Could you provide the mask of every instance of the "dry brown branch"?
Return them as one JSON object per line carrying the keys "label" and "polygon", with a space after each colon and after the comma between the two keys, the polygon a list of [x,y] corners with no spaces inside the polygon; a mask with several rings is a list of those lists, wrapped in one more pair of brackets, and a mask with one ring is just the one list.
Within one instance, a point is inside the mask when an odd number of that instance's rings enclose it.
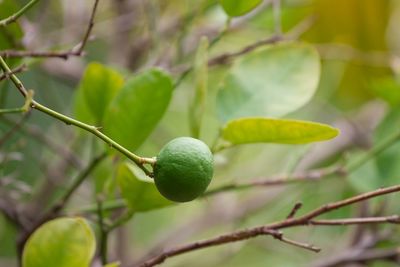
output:
{"label": "dry brown branch", "polygon": [[[281,221],[244,230],[234,232],[217,237],[196,242],[181,246],[165,251],[157,256],[148,260],[141,264],[131,266],[146,267],[150,267],[160,264],[169,258],[185,253],[201,249],[244,240],[262,235],[272,235],[273,231],[277,231],[286,228],[307,225],[312,225],[313,219],[319,216],[334,210],[373,198],[384,195],[394,193],[400,191],[400,185],[384,188],[383,188],[356,196],[340,201],[326,204],[304,215],[297,218],[291,218]],[[354,219],[353,223],[375,223],[379,220],[379,223],[398,223],[398,216],[394,217],[385,217],[385,219],[358,218]],[[339,220],[335,225],[332,221],[329,225],[339,226],[345,224],[343,220]]]}
{"label": "dry brown branch", "polygon": [[293,183],[303,182],[310,181],[318,181],[327,176],[334,175],[345,176],[346,172],[342,166],[336,166],[332,167],[307,171],[290,174],[284,174],[276,175],[269,177],[265,178],[261,178],[249,182],[239,183],[235,183],[229,184],[212,189],[206,192],[204,196],[209,196],[226,191],[239,190],[257,187],[278,186],[283,185],[287,185]]}

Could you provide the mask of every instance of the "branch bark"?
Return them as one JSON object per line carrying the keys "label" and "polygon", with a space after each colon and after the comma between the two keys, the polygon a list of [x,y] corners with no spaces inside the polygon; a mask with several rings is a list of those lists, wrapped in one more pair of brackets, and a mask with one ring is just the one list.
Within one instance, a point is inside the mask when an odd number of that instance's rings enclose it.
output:
{"label": "branch bark", "polygon": [[337,209],[380,196],[393,193],[400,191],[400,185],[390,187],[378,189],[377,190],[362,194],[340,201],[327,204],[309,212],[304,215],[297,218],[290,218],[277,222],[244,230],[234,232],[217,237],[180,246],[165,251],[157,256],[150,259],[138,265],[131,265],[131,267],[151,267],[163,263],[166,259],[185,253],[214,246],[240,241],[256,237],[262,235],[272,235],[272,231],[276,231],[287,228],[308,225],[322,225],[339,226],[349,224],[385,223],[399,223],[399,216],[394,217],[394,216],[379,218],[360,218],[336,220],[319,220],[320,224],[312,219]]}

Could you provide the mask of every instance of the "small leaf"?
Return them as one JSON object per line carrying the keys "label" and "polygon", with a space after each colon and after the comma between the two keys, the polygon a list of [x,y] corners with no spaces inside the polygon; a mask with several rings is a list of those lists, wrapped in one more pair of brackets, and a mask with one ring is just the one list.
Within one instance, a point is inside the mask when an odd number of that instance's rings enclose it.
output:
{"label": "small leaf", "polygon": [[256,116],[267,117],[281,117],[301,107],[311,99],[317,88],[320,75],[320,63],[318,54],[312,46],[298,43],[285,43],[260,49],[244,56],[234,64],[225,79],[222,87],[217,96],[217,104],[218,114],[223,123],[235,118]]}
{"label": "small leaf", "polygon": [[208,51],[209,43],[207,37],[203,37],[200,42],[197,52],[194,66],[195,82],[195,94],[189,111],[190,123],[191,128],[192,136],[199,139],[202,120],[206,107],[207,92],[208,78]]}
{"label": "small leaf", "polygon": [[377,78],[371,79],[370,80],[369,84],[369,88],[375,95],[384,100],[388,103],[393,107],[398,107],[400,103],[400,85],[399,81],[395,79],[395,77],[391,76],[385,76]]}
{"label": "small leaf", "polygon": [[105,112],[108,106],[117,93],[121,88],[123,84],[124,80],[120,74],[114,70],[99,63],[90,63],[86,69],[83,76],[78,90],[83,90],[83,97],[88,108],[95,120],[96,124],[101,124]]}
{"label": "small leaf", "polygon": [[120,187],[121,192],[123,197],[127,202],[130,209],[136,212],[142,212],[161,208],[170,205],[174,204],[174,203],[166,199],[159,193],[154,184],[153,180],[145,177],[140,177],[139,174],[141,172],[135,173],[135,167],[127,163],[119,165],[117,176],[117,181]]}
{"label": "small leaf", "polygon": [[261,3],[262,3],[262,0],[219,0],[220,3],[227,14],[232,17],[241,16],[251,11],[255,8]]}
{"label": "small leaf", "polygon": [[46,223],[36,230],[28,240],[23,251],[23,267],[47,267],[51,266],[64,267],[89,267],[95,252],[96,243],[94,233],[84,218],[59,218]]}
{"label": "small leaf", "polygon": [[261,118],[245,118],[243,119],[239,119],[228,122],[222,130],[222,138],[233,144],[264,143],[297,144],[303,144],[313,142],[328,140],[335,137],[340,133],[337,129],[327,125],[313,122],[293,120],[285,120]]}
{"label": "small leaf", "polygon": [[156,69],[152,69],[131,78],[124,86],[110,105],[105,118],[104,127],[104,131],[116,141],[123,146],[132,151],[137,149],[145,140],[149,136],[163,116],[169,104],[172,95],[173,87],[172,80],[168,74]]}

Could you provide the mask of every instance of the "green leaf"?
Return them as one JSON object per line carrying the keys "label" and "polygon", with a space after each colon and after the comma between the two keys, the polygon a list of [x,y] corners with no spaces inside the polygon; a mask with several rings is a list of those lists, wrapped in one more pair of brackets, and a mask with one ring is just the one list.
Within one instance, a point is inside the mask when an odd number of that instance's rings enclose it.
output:
{"label": "green leaf", "polygon": [[64,267],[89,267],[95,252],[96,243],[94,233],[84,218],[59,218],[46,223],[36,230],[28,240],[23,251],[23,267],[47,267],[51,266]]}
{"label": "green leaf", "polygon": [[[18,23],[13,23],[4,27],[0,27],[0,50],[7,49],[11,49],[16,47],[19,39],[22,38],[23,34],[22,30]],[[16,1],[8,0],[0,0],[0,19],[8,17],[14,13],[19,10],[20,7],[16,4]]]}
{"label": "green leaf", "polygon": [[174,204],[174,203],[164,198],[158,191],[155,186],[153,181],[149,178],[140,176],[140,172],[136,171],[135,167],[127,163],[120,165],[118,169],[117,178],[118,183],[123,197],[126,201],[131,210],[135,212],[142,212],[157,209]]}
{"label": "green leaf", "polygon": [[207,37],[203,37],[200,42],[199,48],[198,48],[195,60],[194,68],[195,80],[195,94],[189,111],[190,124],[191,128],[192,136],[199,139],[201,126],[203,116],[205,112],[206,106],[208,78],[208,51],[209,43]]}
{"label": "green leaf", "polygon": [[87,67],[82,78],[79,88],[83,93],[82,97],[85,99],[85,103],[94,119],[97,124],[101,124],[106,110],[108,106],[112,100],[121,88],[123,84],[124,80],[120,74],[114,70],[99,63],[90,63]]}
{"label": "green leaf", "polygon": [[312,46],[300,43],[286,43],[261,49],[244,56],[239,60],[233,66],[225,78],[223,85],[217,96],[217,104],[218,114],[223,123],[235,118],[256,116],[265,117],[276,117],[283,116],[301,107],[311,99],[317,88],[320,75],[320,62],[318,54]]}
{"label": "green leaf", "polygon": [[75,91],[74,96],[74,115],[76,119],[84,122],[90,124],[96,124],[96,120],[92,113],[91,112],[86,102],[83,91],[84,90],[79,90],[79,89]]}
{"label": "green leaf", "polygon": [[373,79],[370,79],[369,85],[369,89],[377,96],[384,100],[393,107],[395,107],[399,106],[400,102],[400,85],[399,81],[395,79],[396,78],[391,75],[386,76]]}
{"label": "green leaf", "polygon": [[110,105],[105,117],[104,126],[104,131],[116,141],[123,146],[130,150],[136,150],[145,140],[153,130],[161,119],[167,108],[171,98],[173,89],[173,84],[169,75],[157,69],[151,69],[132,78],[128,81],[117,95]]}
{"label": "green leaf", "polygon": [[335,137],[340,133],[337,129],[327,125],[308,121],[288,120],[271,119],[263,118],[245,118],[243,119],[239,119],[228,122],[222,130],[222,135],[223,139],[233,144],[266,143],[295,144],[303,144],[313,142],[328,140]]}
{"label": "green leaf", "polygon": [[[376,166],[379,173],[380,180],[381,186],[385,185],[389,185],[395,183],[399,181],[400,165],[400,156],[399,152],[400,146],[400,142],[397,141],[376,156]],[[375,146],[382,144],[383,142],[387,142],[387,139],[391,137],[400,131],[400,109],[398,108],[389,112],[377,128],[374,135],[374,140]]]}
{"label": "green leaf", "polygon": [[[21,39],[23,36],[23,31],[18,22],[10,24],[5,27],[0,27],[0,50],[17,49],[21,49]],[[0,19],[6,18],[13,14],[21,8],[15,1],[11,0],[0,0]],[[10,67],[16,66],[22,59],[17,58],[15,59],[9,59],[7,62]]]}
{"label": "green leaf", "polygon": [[261,3],[262,3],[262,0],[220,0],[219,2],[227,14],[232,17],[241,16],[251,11],[255,8]]}

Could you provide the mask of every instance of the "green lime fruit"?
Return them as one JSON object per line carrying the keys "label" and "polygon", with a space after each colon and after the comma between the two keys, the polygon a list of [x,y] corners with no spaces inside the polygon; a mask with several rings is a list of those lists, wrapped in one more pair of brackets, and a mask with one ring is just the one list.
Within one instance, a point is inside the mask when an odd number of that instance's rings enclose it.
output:
{"label": "green lime fruit", "polygon": [[179,137],[166,144],[161,150],[156,158],[156,162],[154,168],[154,181],[159,192],[168,199],[177,202],[187,202],[192,200],[204,193],[211,181],[213,174],[213,156],[208,146],[200,140],[188,137]]}

